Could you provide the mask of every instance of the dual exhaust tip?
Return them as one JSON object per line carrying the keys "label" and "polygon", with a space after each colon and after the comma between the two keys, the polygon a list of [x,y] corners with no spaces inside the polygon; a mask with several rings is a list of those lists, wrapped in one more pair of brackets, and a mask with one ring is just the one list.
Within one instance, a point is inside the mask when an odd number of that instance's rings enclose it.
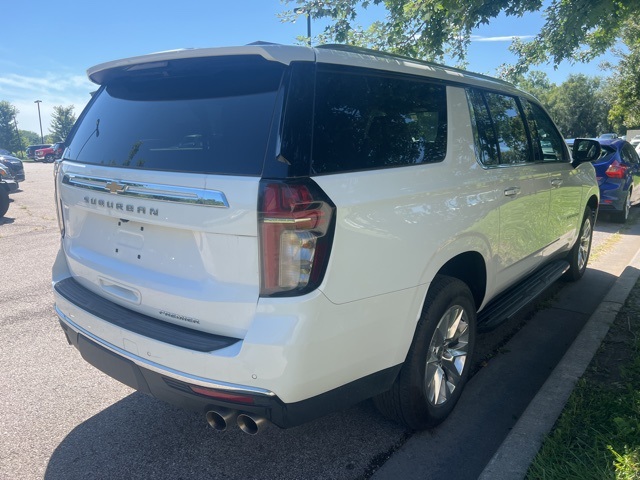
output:
{"label": "dual exhaust tip", "polygon": [[209,425],[217,431],[223,432],[231,425],[235,422],[242,431],[250,435],[256,435],[265,428],[269,424],[268,420],[262,417],[254,416],[232,410],[221,409],[216,411],[212,410],[206,413],[206,419]]}

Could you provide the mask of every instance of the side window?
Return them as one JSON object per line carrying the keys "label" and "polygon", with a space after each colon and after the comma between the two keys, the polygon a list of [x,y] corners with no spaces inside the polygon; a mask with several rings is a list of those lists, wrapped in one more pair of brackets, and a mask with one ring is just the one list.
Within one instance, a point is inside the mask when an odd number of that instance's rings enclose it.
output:
{"label": "side window", "polygon": [[555,161],[559,162],[568,161],[568,157],[565,144],[563,138],[546,112],[538,105],[529,101],[523,100],[534,144],[534,150],[538,158],[546,162],[549,161]]}
{"label": "side window", "polygon": [[521,164],[532,160],[530,147],[524,122],[516,100],[514,97],[493,93],[485,93],[486,102],[495,128],[500,152],[500,164]]}
{"label": "side window", "polygon": [[496,165],[500,165],[500,159],[498,145],[489,112],[483,95],[480,91],[468,89],[467,93],[471,114],[472,124],[476,148],[476,154],[481,163],[488,166]]}
{"label": "side window", "polygon": [[374,74],[369,70],[319,65],[317,73],[312,162],[313,173],[330,173],[438,162],[445,159],[447,132],[446,87],[418,79],[382,74]]}
{"label": "side window", "polygon": [[635,164],[639,163],[638,155],[633,147],[629,144],[624,144],[621,153],[622,157],[624,161],[631,164]]}
{"label": "side window", "polygon": [[476,150],[480,162],[487,166],[496,165],[513,165],[522,164],[533,160],[528,134],[518,102],[515,97],[468,88],[467,93],[472,116],[472,123],[476,144]]}

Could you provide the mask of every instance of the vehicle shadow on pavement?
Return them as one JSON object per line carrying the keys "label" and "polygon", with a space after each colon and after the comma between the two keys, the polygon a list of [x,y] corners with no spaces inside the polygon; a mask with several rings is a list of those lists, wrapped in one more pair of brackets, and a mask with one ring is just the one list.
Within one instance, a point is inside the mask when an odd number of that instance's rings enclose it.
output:
{"label": "vehicle shadow on pavement", "polygon": [[82,423],[67,435],[50,458],[44,478],[48,480],[135,478],[176,479],[180,478],[203,479],[221,478],[228,479],[268,478],[289,479],[326,478],[355,479],[364,477],[372,459],[391,450],[406,437],[405,429],[382,418],[370,402],[364,402],[345,411],[332,414],[299,427],[285,430],[272,426],[255,436],[247,435],[235,426],[224,432],[217,432],[207,425],[204,415],[180,410],[148,396],[136,392]]}

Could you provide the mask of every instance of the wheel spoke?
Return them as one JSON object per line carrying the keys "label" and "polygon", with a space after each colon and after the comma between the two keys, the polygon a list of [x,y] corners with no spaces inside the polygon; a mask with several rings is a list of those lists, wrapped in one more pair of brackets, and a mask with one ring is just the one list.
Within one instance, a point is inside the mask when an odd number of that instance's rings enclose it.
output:
{"label": "wheel spoke", "polygon": [[460,378],[466,362],[467,352],[460,350],[449,350],[442,360],[442,367],[447,377],[449,382],[455,386],[459,383]]}
{"label": "wheel spoke", "polygon": [[432,339],[430,343],[430,349],[437,349],[445,344],[447,337],[446,335],[447,333],[446,323],[441,321],[434,332]]}
{"label": "wheel spoke", "polygon": [[434,405],[438,405],[445,402],[447,398],[446,382],[445,373],[439,364],[430,364],[427,370],[426,377],[426,391],[428,400]]}

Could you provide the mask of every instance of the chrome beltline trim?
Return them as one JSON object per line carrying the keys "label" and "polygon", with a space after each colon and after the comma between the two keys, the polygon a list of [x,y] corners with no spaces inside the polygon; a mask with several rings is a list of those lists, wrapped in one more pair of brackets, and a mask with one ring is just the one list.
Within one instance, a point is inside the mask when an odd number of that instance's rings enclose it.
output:
{"label": "chrome beltline trim", "polygon": [[223,192],[218,191],[158,184],[135,182],[96,177],[90,177],[66,173],[61,180],[63,184],[95,191],[142,199],[147,199],[177,203],[182,203],[229,209],[229,204]]}
{"label": "chrome beltline trim", "polygon": [[64,323],[75,332],[83,335],[99,345],[115,354],[129,360],[138,366],[182,382],[205,387],[234,393],[256,395],[268,397],[275,397],[274,393],[268,390],[260,388],[240,385],[208,379],[183,372],[158,364],[126,351],[101,339],[78,325],[68,317],[55,304],[55,312]]}

